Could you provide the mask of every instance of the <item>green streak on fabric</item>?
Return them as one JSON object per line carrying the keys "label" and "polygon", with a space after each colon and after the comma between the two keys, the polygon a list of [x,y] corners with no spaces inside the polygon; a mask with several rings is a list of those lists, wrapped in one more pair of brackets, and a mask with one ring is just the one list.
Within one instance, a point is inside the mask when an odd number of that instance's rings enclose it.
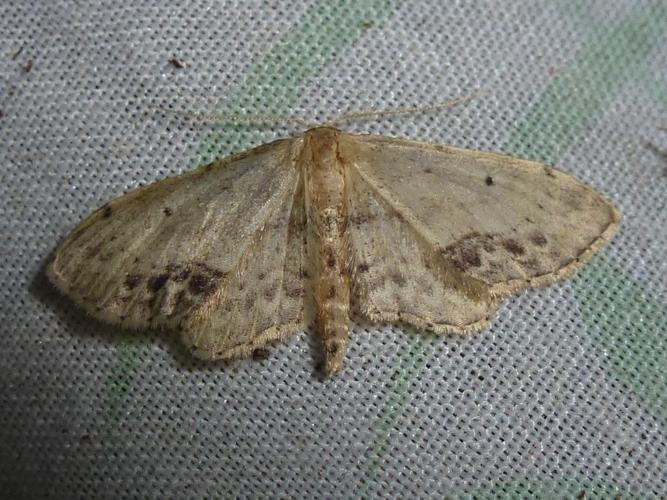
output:
{"label": "green streak on fabric", "polygon": [[[297,24],[279,38],[275,45],[256,61],[238,83],[236,89],[226,101],[226,111],[230,113],[243,111],[264,115],[285,113],[296,100],[310,78],[317,74],[339,54],[352,46],[370,28],[381,25],[398,5],[398,0],[338,0],[319,4],[306,11]],[[107,411],[114,420],[119,421],[122,417],[143,348],[128,339],[118,348],[113,370],[105,383],[105,395]],[[226,155],[234,150],[257,141],[260,135],[256,126],[249,127],[231,124],[226,126],[222,132],[213,131],[202,143],[192,164],[198,165]]]}
{"label": "green streak on fabric", "polygon": [[[553,161],[557,159],[580,138],[586,127],[602,115],[608,102],[622,85],[627,82],[647,59],[665,27],[665,6],[657,1],[651,9],[637,9],[616,27],[601,29],[592,29],[592,34],[583,46],[574,63],[547,88],[538,102],[528,113],[522,123],[512,134],[503,150],[518,156]],[[402,412],[394,410],[387,413],[387,409],[392,409],[392,401],[401,400],[403,406],[407,399],[406,390],[411,386],[411,380],[419,375],[418,368],[404,372],[389,392],[381,413],[384,417],[373,445],[373,452],[369,461],[369,473],[362,489],[367,490],[374,479],[390,436],[386,429],[397,428]],[[424,343],[420,355],[425,359],[432,354],[432,345]],[[649,394],[655,389],[648,389]]]}
{"label": "green streak on fabric", "polygon": [[[637,78],[646,83],[645,73],[642,69],[651,53],[664,39],[664,33],[667,28],[667,9],[663,2],[655,2],[651,8],[637,9],[614,29],[592,29],[600,35],[583,48],[576,63],[562,74],[543,94],[541,101],[531,111],[524,122],[511,137],[505,149],[516,155],[554,161],[576,141],[588,125],[602,114],[615,91],[628,80]],[[664,420],[667,413],[665,396],[667,389],[664,372],[667,365],[664,351],[656,348],[661,345],[660,334],[665,332],[665,308],[658,307],[656,300],[645,295],[650,287],[641,285],[625,271],[600,258],[596,258],[581,270],[573,280],[582,314],[591,331],[596,333],[594,340],[599,352],[607,352],[611,369],[615,376],[626,383],[646,405],[646,410]],[[606,293],[607,287],[590,286],[604,277],[615,284],[609,288],[624,290],[623,294],[608,298],[602,306],[596,294]],[[662,86],[653,84],[654,95],[664,106],[667,96]]]}
{"label": "green streak on fabric", "polygon": [[379,485],[374,481],[382,463],[382,457],[386,451],[393,431],[397,429],[410,395],[409,390],[413,380],[418,376],[426,362],[431,356],[433,348],[427,336],[420,332],[413,332],[402,346],[402,351],[399,355],[399,365],[391,376],[386,396],[378,413],[379,421],[375,426],[375,436],[373,440],[373,446],[366,460],[367,472],[364,476],[364,480],[359,489],[359,498],[365,498],[383,496],[381,491],[372,493],[371,489]]}
{"label": "green streak on fabric", "polygon": [[[370,27],[379,25],[399,4],[396,0],[338,0],[329,2],[322,2],[307,10],[300,20],[299,24],[280,36],[274,46],[257,59],[224,104],[224,112],[228,114],[240,113],[264,116],[288,114],[291,106],[296,102],[311,78],[317,75],[340,54],[356,43]],[[259,142],[261,136],[257,125],[248,126],[231,123],[221,123],[204,141],[196,156],[197,164],[206,163],[227,155],[236,148]]]}
{"label": "green streak on fabric", "polygon": [[531,498],[548,499],[578,499],[583,492],[586,499],[597,498],[615,499],[619,494],[623,498],[642,498],[637,494],[624,488],[620,488],[601,482],[592,482],[584,478],[564,478],[537,480],[533,478],[519,479],[503,482],[493,483],[485,487],[464,489],[445,497],[454,500],[467,500]]}
{"label": "green streak on fabric", "polygon": [[113,367],[109,376],[105,381],[104,390],[105,407],[109,416],[113,422],[118,423],[121,421],[126,405],[136,374],[138,370],[141,353],[145,350],[145,346],[139,342],[136,338],[126,336],[117,348]]}
{"label": "green streak on fabric", "polygon": [[598,119],[617,90],[627,81],[635,76],[662,38],[661,33],[667,30],[667,9],[663,2],[657,2],[650,8],[636,9],[616,27],[593,30],[596,34],[583,46],[574,63],[554,80],[544,91],[539,101],[526,116],[521,126],[516,129],[503,149],[517,156],[545,161],[553,161],[561,156],[574,142],[578,141],[589,125]]}
{"label": "green streak on fabric", "polygon": [[[645,71],[640,75],[640,79],[645,89],[649,91],[656,100],[660,107],[667,110],[667,86],[664,81],[660,81],[646,71]],[[667,119],[665,119],[660,126],[664,126],[667,127]]]}
{"label": "green streak on fabric", "polygon": [[591,261],[574,276],[572,281],[583,318],[589,328],[589,334],[599,353],[605,353],[611,374],[631,389],[635,396],[641,400],[646,411],[667,424],[667,344],[664,337],[667,332],[667,308],[650,295],[650,287],[642,285],[621,267],[615,266],[600,256]]}
{"label": "green streak on fabric", "polygon": [[596,21],[592,15],[588,4],[579,0],[559,0],[558,2],[554,2],[552,5],[564,19],[565,17],[576,24],[577,29],[584,29],[593,32],[597,29]]}

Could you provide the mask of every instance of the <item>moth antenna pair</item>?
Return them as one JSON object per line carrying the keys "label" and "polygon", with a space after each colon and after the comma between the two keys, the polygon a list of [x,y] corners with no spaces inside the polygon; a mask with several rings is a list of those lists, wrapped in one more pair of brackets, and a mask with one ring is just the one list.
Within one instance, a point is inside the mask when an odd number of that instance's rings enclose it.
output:
{"label": "moth antenna pair", "polygon": [[410,106],[378,110],[351,112],[340,115],[332,120],[322,123],[310,122],[296,116],[284,115],[260,115],[216,113],[198,113],[175,108],[161,107],[153,107],[155,111],[174,114],[198,120],[216,123],[228,123],[252,125],[287,124],[291,124],[308,129],[319,127],[335,127],[347,123],[385,117],[427,113],[433,113],[459,105],[472,100],[484,94],[481,90],[471,94],[450,99],[435,104],[420,106]]}

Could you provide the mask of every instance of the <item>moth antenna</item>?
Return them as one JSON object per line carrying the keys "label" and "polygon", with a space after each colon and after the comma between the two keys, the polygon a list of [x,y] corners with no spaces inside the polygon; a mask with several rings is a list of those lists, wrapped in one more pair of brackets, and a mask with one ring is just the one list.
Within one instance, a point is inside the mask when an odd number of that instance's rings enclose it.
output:
{"label": "moth antenna", "polygon": [[198,113],[175,108],[152,107],[156,112],[160,112],[174,114],[201,121],[216,123],[249,124],[259,125],[262,124],[293,124],[308,129],[318,126],[318,124],[311,123],[295,116],[281,115],[261,115],[239,114],[213,113]]}
{"label": "moth antenna", "polygon": [[261,115],[214,113],[199,113],[176,108],[152,107],[154,111],[177,115],[201,121],[216,123],[251,124],[257,125],[264,124],[292,124],[308,129],[320,126],[336,126],[346,123],[365,120],[380,117],[436,112],[459,105],[484,95],[484,91],[478,91],[471,94],[424,106],[413,106],[373,111],[365,111],[345,113],[330,121],[322,123],[309,122],[298,117],[287,115]]}
{"label": "moth antenna", "polygon": [[478,91],[469,95],[450,99],[442,102],[424,106],[418,106],[402,107],[390,109],[371,111],[352,112],[343,114],[331,121],[325,123],[326,126],[334,126],[355,121],[365,120],[378,117],[395,116],[400,115],[424,113],[430,113],[453,107],[476,98],[484,94],[484,91]]}

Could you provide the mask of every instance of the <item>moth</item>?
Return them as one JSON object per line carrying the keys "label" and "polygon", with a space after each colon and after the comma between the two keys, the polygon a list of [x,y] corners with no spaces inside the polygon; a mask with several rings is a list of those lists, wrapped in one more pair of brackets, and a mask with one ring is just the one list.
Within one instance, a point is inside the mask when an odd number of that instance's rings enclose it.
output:
{"label": "moth", "polygon": [[340,370],[349,340],[350,317],[356,314],[374,321],[401,322],[438,333],[465,333],[485,328],[503,298],[527,288],[551,284],[578,269],[613,235],[621,214],[599,194],[571,176],[543,164],[502,155],[379,136],[348,134],[331,125],[312,128],[297,137],[272,142],[179,176],[155,182],[109,202],[84,220],[59,246],[47,271],[50,281],[96,318],[126,328],[162,328],[178,331],[195,356],[209,360],[248,357],[272,340],[283,339],[314,324],[322,345],[325,370],[330,373]]}

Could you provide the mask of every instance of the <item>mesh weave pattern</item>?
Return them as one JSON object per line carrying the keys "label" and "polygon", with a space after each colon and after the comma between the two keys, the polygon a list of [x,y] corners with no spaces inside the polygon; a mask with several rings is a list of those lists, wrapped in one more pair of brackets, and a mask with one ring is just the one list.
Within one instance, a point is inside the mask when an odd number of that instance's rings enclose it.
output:
{"label": "mesh weave pattern", "polygon": [[[667,497],[667,258],[667,72],[667,7],[662,0],[536,1],[253,1],[4,1],[0,7],[0,203],[2,304],[0,311],[0,496],[4,498],[325,497],[577,497]],[[221,365],[194,361],[174,336],[161,333],[129,333],[95,322],[54,291],[44,276],[44,267],[56,245],[87,213],[127,190],[188,169],[204,161],[296,132],[292,126],[214,125],[154,111],[167,105],[195,112],[242,112],[299,115],[311,121],[325,120],[342,112],[431,103],[479,90],[485,93],[467,104],[445,112],[354,123],[346,129],[503,152],[553,163],[609,196],[625,215],[618,236],[593,260],[570,280],[508,300],[489,329],[468,337],[433,336],[404,326],[357,322],[342,374],[322,382],[312,375],[315,342],[308,331],[272,347],[269,360]]]}

